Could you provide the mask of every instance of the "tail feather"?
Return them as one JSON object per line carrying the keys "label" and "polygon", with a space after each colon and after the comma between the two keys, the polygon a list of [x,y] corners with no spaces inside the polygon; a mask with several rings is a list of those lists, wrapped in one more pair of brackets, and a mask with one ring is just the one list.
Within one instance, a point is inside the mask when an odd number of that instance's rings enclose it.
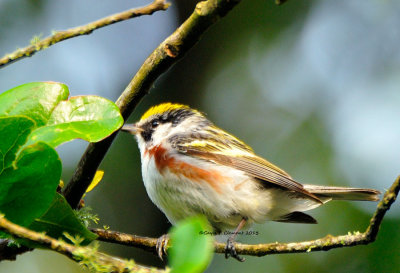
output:
{"label": "tail feather", "polygon": [[317,220],[316,220],[311,216],[302,212],[296,211],[293,212],[279,217],[281,218],[273,220],[279,222],[294,223],[315,224],[317,224]]}
{"label": "tail feather", "polygon": [[379,201],[380,197],[379,198],[380,192],[374,189],[354,188],[342,187],[328,186],[324,186],[304,184],[304,188],[311,193],[314,194],[324,202],[324,203],[331,200],[338,200],[361,201]]}

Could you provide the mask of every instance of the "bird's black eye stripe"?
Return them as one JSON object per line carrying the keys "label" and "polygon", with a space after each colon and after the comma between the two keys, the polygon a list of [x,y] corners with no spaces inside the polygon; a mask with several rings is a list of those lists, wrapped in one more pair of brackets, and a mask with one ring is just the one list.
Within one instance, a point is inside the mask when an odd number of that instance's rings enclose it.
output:
{"label": "bird's black eye stripe", "polygon": [[180,109],[173,111],[169,111],[159,116],[156,116],[143,126],[144,131],[141,134],[143,138],[145,141],[149,141],[152,139],[152,135],[153,133],[160,124],[171,123],[173,127],[177,126],[180,123],[185,119],[190,116],[194,115],[195,114],[191,111],[187,109]]}
{"label": "bird's black eye stripe", "polygon": [[159,124],[159,120],[157,119],[153,119],[155,120],[152,120],[151,124],[152,128],[156,128]]}
{"label": "bird's black eye stripe", "polygon": [[159,117],[159,121],[162,123],[166,123],[171,122],[172,124],[172,126],[176,126],[185,119],[190,116],[194,115],[194,113],[188,109],[177,109],[179,110],[170,111],[165,113]]}
{"label": "bird's black eye stripe", "polygon": [[[157,130],[156,128],[161,124],[170,123],[174,127],[178,126],[182,122],[187,118],[196,114],[191,109],[177,109],[175,110],[167,111],[160,115],[155,115],[147,122],[141,126],[142,130],[141,135],[146,142],[151,141],[153,133]],[[201,127],[204,127],[212,123],[207,120],[201,122]]]}

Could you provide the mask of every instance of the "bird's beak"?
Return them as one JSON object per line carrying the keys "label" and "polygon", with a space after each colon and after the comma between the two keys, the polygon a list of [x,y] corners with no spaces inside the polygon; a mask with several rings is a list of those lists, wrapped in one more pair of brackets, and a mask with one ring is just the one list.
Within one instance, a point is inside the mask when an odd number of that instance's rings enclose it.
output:
{"label": "bird's beak", "polygon": [[126,124],[122,126],[121,131],[129,132],[130,134],[135,135],[143,131],[143,129],[139,127],[135,124]]}

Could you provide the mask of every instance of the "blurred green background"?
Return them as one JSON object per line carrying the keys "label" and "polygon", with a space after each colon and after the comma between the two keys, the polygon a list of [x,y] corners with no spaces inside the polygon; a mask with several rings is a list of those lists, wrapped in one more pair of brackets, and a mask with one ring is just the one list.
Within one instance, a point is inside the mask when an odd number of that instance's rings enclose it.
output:
{"label": "blurred green background", "polygon": [[[156,82],[150,94],[141,103],[129,121],[135,121],[149,106],[166,101],[185,103],[207,113],[216,124],[247,142],[261,155],[280,166],[301,182],[314,184],[370,187],[385,191],[400,172],[400,107],[400,27],[400,2],[395,0],[289,1],[282,6],[275,6],[272,0],[244,0],[231,13],[208,31],[194,49]],[[168,11],[124,22],[96,31],[90,35],[68,40],[0,70],[0,90],[4,91],[26,82],[51,80],[65,83],[70,87],[71,95],[96,94],[115,100],[151,51],[177,27],[193,10],[196,1],[173,1]],[[101,184],[84,199],[101,218],[99,226],[108,225],[111,229],[141,235],[157,237],[166,232],[171,225],[148,198],[141,180],[139,150],[131,136],[120,133],[102,164],[105,176]],[[244,264],[217,254],[206,272],[400,272],[399,230],[400,224],[399,206],[396,202],[383,223],[377,241],[371,245],[340,249],[317,253],[276,255],[265,257],[247,257]],[[107,15],[150,2],[117,0],[110,1],[0,0],[0,55],[27,45],[32,37],[41,33],[46,37],[53,30],[60,30],[84,24]],[[353,231],[364,231],[377,203],[332,202],[309,213],[319,221],[318,225],[267,223],[252,227],[260,236],[240,236],[239,241],[249,243],[310,240],[330,234],[337,235]],[[0,272],[38,273],[51,272],[86,272],[65,257],[48,251],[36,250],[18,257],[17,262],[0,262]],[[58,150],[64,163],[63,180],[68,181],[87,144],[81,140],[62,145]],[[103,243],[100,250],[155,266],[165,265],[158,258],[141,250]]]}

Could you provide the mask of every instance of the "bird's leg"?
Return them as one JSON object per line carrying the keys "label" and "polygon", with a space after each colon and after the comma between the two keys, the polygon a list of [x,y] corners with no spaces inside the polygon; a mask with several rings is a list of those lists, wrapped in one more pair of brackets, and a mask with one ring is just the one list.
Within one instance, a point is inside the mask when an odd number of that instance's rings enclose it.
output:
{"label": "bird's leg", "polygon": [[228,238],[227,243],[225,249],[225,257],[226,259],[230,257],[230,256],[236,259],[241,262],[245,262],[245,258],[240,257],[237,253],[234,246],[235,239],[238,233],[243,227],[245,224],[247,220],[247,218],[245,217],[243,217],[232,235]]}
{"label": "bird's leg", "polygon": [[168,234],[164,234],[157,239],[156,244],[156,250],[158,255],[161,260],[163,260],[163,256],[164,254],[167,255],[166,248],[168,244],[169,239],[169,235]]}

